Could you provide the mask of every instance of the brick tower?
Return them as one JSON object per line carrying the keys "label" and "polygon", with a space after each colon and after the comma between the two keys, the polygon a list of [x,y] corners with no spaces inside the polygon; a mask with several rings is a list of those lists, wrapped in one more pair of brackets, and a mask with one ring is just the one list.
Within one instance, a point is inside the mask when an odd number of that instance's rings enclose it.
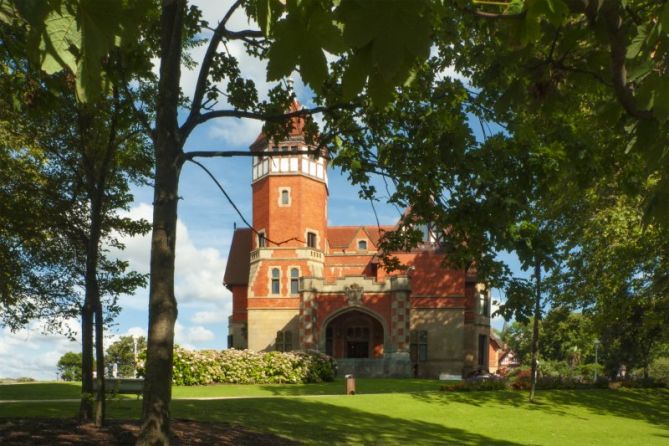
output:
{"label": "brick tower", "polygon": [[[278,349],[291,350],[298,347],[300,304],[299,281],[302,276],[322,277],[327,230],[327,161],[323,154],[316,156],[289,152],[315,149],[305,142],[303,118],[294,118],[288,138],[281,141],[270,140],[262,133],[250,147],[254,154],[252,166],[253,228],[258,232],[250,234],[251,240],[250,267],[248,281],[246,315],[238,315],[239,321],[230,320],[232,326],[245,318],[247,331],[237,323],[239,336],[234,336],[232,344],[236,347],[244,347],[258,351],[274,347]],[[290,111],[299,110],[299,103],[293,102]],[[245,335],[249,332],[255,333],[250,339]]]}

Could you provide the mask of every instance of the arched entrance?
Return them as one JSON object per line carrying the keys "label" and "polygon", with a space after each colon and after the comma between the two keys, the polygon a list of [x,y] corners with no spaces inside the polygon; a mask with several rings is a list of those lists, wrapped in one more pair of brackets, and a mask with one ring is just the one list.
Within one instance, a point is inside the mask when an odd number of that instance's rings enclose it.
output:
{"label": "arched entrance", "polygon": [[358,310],[351,310],[338,315],[327,324],[325,332],[325,341],[326,354],[336,358],[383,358],[384,332],[381,323],[369,314]]}

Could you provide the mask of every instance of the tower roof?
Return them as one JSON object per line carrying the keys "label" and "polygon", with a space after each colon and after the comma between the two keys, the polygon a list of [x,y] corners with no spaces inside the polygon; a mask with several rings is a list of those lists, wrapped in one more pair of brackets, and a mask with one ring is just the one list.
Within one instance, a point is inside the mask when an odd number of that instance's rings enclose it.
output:
{"label": "tower roof", "polygon": [[[303,116],[298,116],[290,118],[291,127],[288,133],[288,136],[290,140],[304,141],[304,134],[305,120]],[[263,129],[255,140],[250,146],[250,151],[261,151],[268,143],[267,136]],[[286,111],[288,113],[297,112],[303,108],[297,99],[294,99]]]}

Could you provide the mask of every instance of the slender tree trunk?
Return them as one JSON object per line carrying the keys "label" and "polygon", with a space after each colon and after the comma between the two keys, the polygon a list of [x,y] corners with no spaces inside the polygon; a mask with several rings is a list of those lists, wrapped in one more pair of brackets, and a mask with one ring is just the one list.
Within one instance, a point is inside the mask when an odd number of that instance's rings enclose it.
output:
{"label": "slender tree trunk", "polygon": [[143,408],[143,424],[137,441],[137,445],[170,445],[169,428],[174,334],[174,327],[177,315],[177,305],[174,293],[174,273],[179,175],[183,161],[182,142],[178,126],[177,113],[182,45],[183,18],[185,11],[185,0],[163,0],[161,19],[161,62],[157,109],[154,153],[156,165],[155,177],[152,243],[151,247],[149,321],[146,368]]}
{"label": "slender tree trunk", "polygon": [[539,323],[541,316],[541,265],[538,259],[535,262],[535,271],[536,289],[534,311],[533,331],[532,336],[531,361],[531,386],[529,400],[530,402],[534,402],[538,369],[537,359],[539,338]]}
{"label": "slender tree trunk", "polygon": [[98,278],[98,265],[99,249],[102,227],[102,212],[104,195],[103,193],[104,187],[98,183],[105,183],[105,174],[96,176],[94,171],[89,173],[90,181],[97,177],[96,184],[89,189],[91,208],[89,234],[87,250],[85,288],[86,286],[86,300],[91,302],[94,313],[95,338],[96,374],[95,422],[97,426],[103,426],[105,413],[105,398],[104,377],[105,373],[103,336],[104,330],[104,320]]}
{"label": "slender tree trunk", "polygon": [[82,377],[81,398],[78,416],[80,422],[90,421],[93,416],[93,411],[91,398],[93,394],[93,316],[94,311],[92,303],[89,298],[87,293],[82,310]]}
{"label": "slender tree trunk", "polygon": [[103,311],[98,288],[97,291],[97,298],[95,316],[95,345],[96,359],[97,381],[97,386],[95,410],[95,423],[98,428],[104,425],[106,413],[105,398],[105,381],[104,340],[103,336],[104,332],[104,324]]}

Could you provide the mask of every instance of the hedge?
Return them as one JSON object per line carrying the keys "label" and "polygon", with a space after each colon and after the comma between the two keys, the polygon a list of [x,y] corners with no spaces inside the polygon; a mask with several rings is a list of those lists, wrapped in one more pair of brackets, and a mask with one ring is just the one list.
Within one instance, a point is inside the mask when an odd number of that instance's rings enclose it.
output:
{"label": "hedge", "polygon": [[[188,350],[178,346],[174,348],[173,369],[173,384],[187,386],[220,383],[250,384],[313,383],[333,380],[335,375],[335,363],[333,359],[326,355],[314,351],[300,352],[255,352],[248,350],[229,349],[220,351],[216,350]],[[143,360],[138,372],[143,377]]]}

